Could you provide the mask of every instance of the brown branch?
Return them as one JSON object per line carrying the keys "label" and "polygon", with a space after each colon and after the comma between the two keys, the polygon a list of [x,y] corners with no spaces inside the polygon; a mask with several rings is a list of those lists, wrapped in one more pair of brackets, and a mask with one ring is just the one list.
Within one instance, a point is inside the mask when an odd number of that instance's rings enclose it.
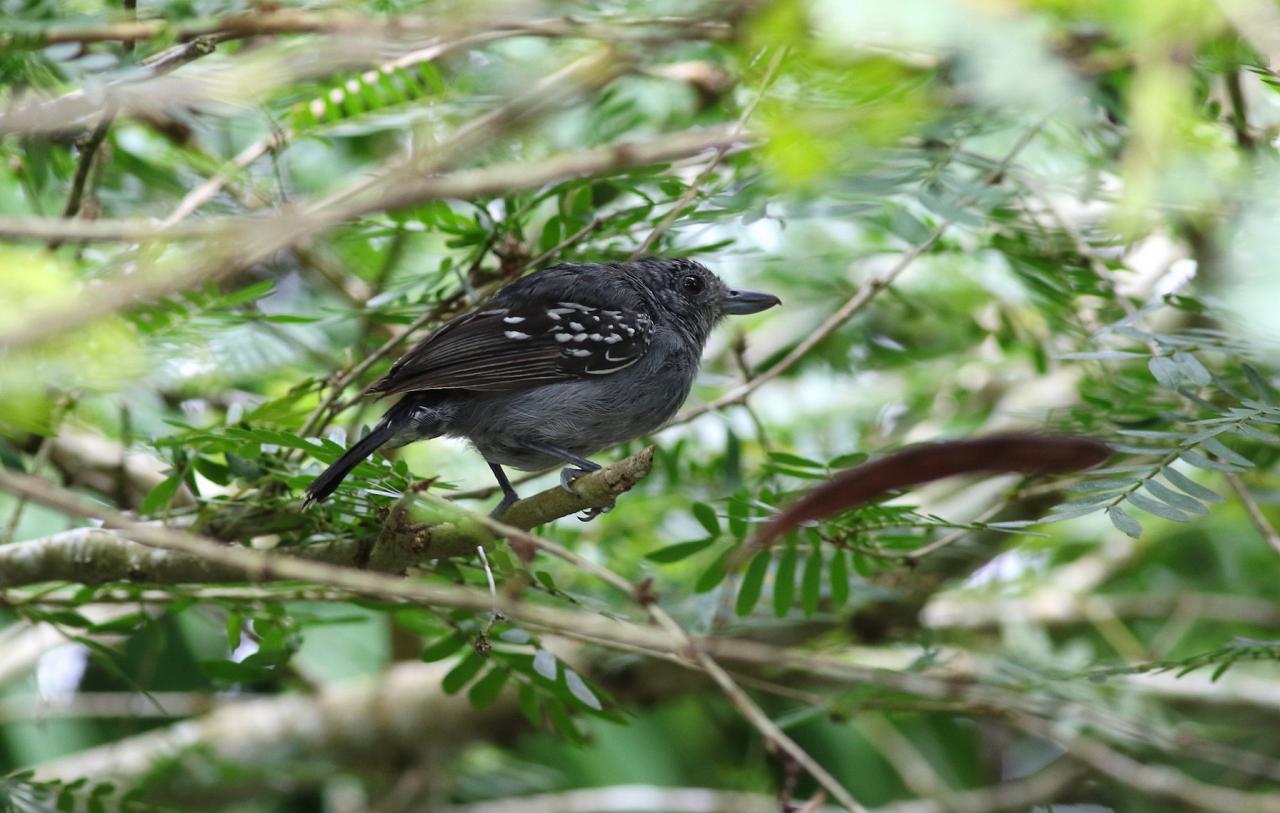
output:
{"label": "brown branch", "polygon": [[36,767],[38,777],[65,780],[80,777],[138,779],[155,769],[159,760],[198,750],[207,758],[246,765],[272,762],[286,746],[292,753],[327,754],[367,761],[373,751],[387,755],[420,749],[430,733],[455,735],[461,731],[485,734],[485,721],[502,710],[496,707],[487,714],[477,714],[467,701],[465,693],[446,695],[440,689],[440,682],[452,664],[407,663],[394,667],[375,679],[325,687],[311,697],[294,694],[231,702],[204,716],[52,760]]}
{"label": "brown branch", "polygon": [[[74,218],[80,211],[84,193],[95,158],[106,137],[114,118],[111,114],[106,113],[95,128],[80,144],[80,153],[70,192],[63,213],[63,218]],[[51,248],[57,247],[54,243]]]}
{"label": "brown branch", "polygon": [[724,128],[676,133],[638,142],[622,141],[599,148],[561,155],[536,163],[507,163],[407,182],[382,198],[323,213],[301,213],[295,207],[278,216],[262,219],[232,218],[209,219],[197,227],[187,226],[138,228],[136,221],[67,221],[32,218],[0,217],[0,236],[76,240],[115,239],[140,240],[194,235],[218,237],[198,257],[192,257],[167,274],[138,272],[98,286],[94,297],[68,306],[46,310],[0,337],[0,352],[10,351],[75,329],[130,305],[154,300],[231,273],[326,228],[370,213],[446,198],[465,199],[535,189],[543,185],[671,161],[693,155],[735,140]]}
{"label": "brown branch", "polygon": [[1280,627],[1280,604],[1264,599],[1226,594],[1180,593],[1173,595],[1139,594],[1081,594],[1073,588],[1065,588],[1052,579],[1044,587],[1018,597],[955,595],[942,596],[925,607],[921,620],[924,626],[934,629],[980,629],[1003,625],[1013,619],[1026,624],[1059,625],[1089,623],[1099,617],[1166,619],[1176,615],[1185,615],[1203,622],[1218,622],[1266,627]]}
{"label": "brown branch", "polygon": [[208,101],[236,102],[260,98],[291,81],[326,76],[344,68],[365,66],[379,59],[379,42],[343,41],[336,46],[316,53],[291,54],[280,50],[256,54],[253,61],[234,62],[219,70],[172,76],[176,69],[211,52],[228,37],[215,34],[177,45],[144,60],[142,69],[88,91],[83,88],[52,97],[33,92],[24,95],[0,112],[0,133],[34,134],[75,132],[108,115],[166,118],[170,110]]}
{"label": "brown branch", "polygon": [[1226,474],[1225,479],[1245,508],[1250,521],[1259,534],[1275,552],[1280,553],[1280,536],[1237,474]]}
{"label": "brown branch", "polygon": [[1100,773],[1122,784],[1157,798],[1170,799],[1213,813],[1236,811],[1240,813],[1280,813],[1280,796],[1266,793],[1254,793],[1206,783],[1169,766],[1145,764],[1092,738],[1076,733],[1066,726],[1053,724],[1047,721],[1019,716],[1013,721],[1016,726],[1042,739],[1057,743],[1073,757]]}
{"label": "brown branch", "polygon": [[[272,563],[273,559],[355,567],[360,555],[358,542],[348,539],[287,549],[288,557],[273,553],[264,560],[257,551],[221,544],[153,524],[138,523],[108,511],[119,521],[112,524],[124,533],[96,528],[79,528],[42,538],[0,546],[0,587],[14,587],[58,580],[97,584],[119,581],[162,584],[281,579],[309,579]],[[556,486],[514,504],[506,514],[522,531],[587,509],[607,507],[650,472],[653,447],[576,480],[573,495]],[[473,555],[477,546],[492,544],[493,537],[477,527],[455,523],[424,524],[404,522],[382,536],[370,557],[369,568],[393,573],[432,558]],[[0,475],[0,486],[39,502],[57,499],[64,510],[81,515],[91,514],[87,506],[70,511],[81,501],[36,478],[4,473]],[[263,518],[252,512],[243,517],[224,517],[214,529],[230,537],[264,534]],[[157,539],[187,539],[184,545],[154,547]],[[325,585],[324,572],[311,571],[317,582]]]}
{"label": "brown branch", "polygon": [[[85,488],[117,500],[120,507],[134,509],[140,506],[147,493],[167,477],[168,464],[159,458],[142,452],[127,450],[121,443],[93,432],[64,425],[57,434],[48,438],[48,461],[59,473],[65,483],[80,488]],[[170,506],[179,507],[194,505],[196,501],[184,485],[179,487]],[[18,447],[29,452],[36,453],[45,439],[29,436],[19,440]]]}
{"label": "brown branch", "polygon": [[1222,75],[1227,88],[1230,105],[1230,121],[1238,146],[1247,151],[1253,151],[1257,146],[1256,141],[1250,130],[1248,119],[1247,105],[1241,81],[1241,71],[1236,68],[1230,68]]}
{"label": "brown branch", "polygon": [[670,635],[677,645],[677,651],[692,660],[700,670],[706,673],[741,714],[762,736],[768,745],[781,751],[803,768],[818,784],[847,810],[856,813],[867,813],[865,809],[834,776],[779,727],[769,716],[738,684],[702,644],[687,632],[659,604],[648,588],[631,582],[604,566],[591,561],[549,540],[536,537],[492,518],[476,516],[477,521],[512,539],[549,553],[600,579],[638,604],[654,624]]}
{"label": "brown branch", "polygon": [[[688,657],[691,650],[713,657],[804,674],[842,684],[874,685],[933,699],[954,702],[959,699],[988,713],[1018,713],[1051,718],[1067,716],[1124,739],[1145,727],[1081,704],[1065,703],[1055,698],[1023,695],[970,678],[891,671],[850,663],[845,658],[788,650],[744,640],[688,638],[642,590],[633,594],[663,628],[631,624],[613,617],[530,604],[514,597],[465,587],[412,580],[224,544],[170,528],[137,522],[112,510],[85,501],[38,478],[0,470],[0,487],[72,516],[100,518],[107,527],[119,529],[141,544],[189,554],[210,566],[232,570],[249,580],[287,579],[324,585],[382,599],[477,611],[499,611],[530,629],[547,629],[560,634],[592,636],[598,640]],[[623,589],[631,589],[629,583],[607,570],[542,539],[536,544]],[[1150,733],[1138,735],[1163,748],[1189,748],[1186,738],[1174,742]],[[700,657],[694,661],[705,671],[707,662]]]}
{"label": "brown branch", "polygon": [[[281,148],[294,138],[293,130],[286,127],[274,131],[246,147],[225,166],[186,195],[172,213],[161,222],[165,225],[171,225],[184,219],[209,201],[227,182],[232,175],[246,168],[271,151]],[[489,43],[509,37],[530,35],[530,31],[539,27],[536,22],[521,26],[513,24],[503,28],[468,34],[417,50],[386,63],[380,67],[402,69],[437,60],[459,50]]]}
{"label": "brown branch", "polygon": [[[298,34],[336,34],[350,36],[406,37],[452,33],[437,16],[407,15],[378,19],[365,14],[297,9],[278,9],[227,15],[204,20],[176,24],[160,19],[80,26],[56,25],[46,28],[37,35],[0,35],[0,48],[41,47],[56,43],[135,42],[166,36],[183,41],[202,36],[219,35],[229,38]],[[722,40],[733,33],[727,22],[691,17],[668,17],[622,20],[598,23],[567,17],[536,20],[495,20],[490,23],[491,30],[509,35],[554,38],[578,38],[645,43],[686,40]],[[647,28],[661,28],[661,32],[649,32]]]}
{"label": "brown branch", "polygon": [[[100,517],[107,526],[120,528],[147,545],[190,554],[213,566],[232,568],[248,579],[285,578],[328,585],[365,595],[426,605],[485,611],[497,610],[531,629],[545,629],[670,654],[689,654],[690,648],[714,656],[785,671],[791,670],[844,684],[879,686],[952,703],[959,699],[988,713],[1016,713],[1054,718],[1068,716],[1120,737],[1129,737],[1144,727],[1079,704],[1065,703],[1055,699],[1023,695],[968,679],[875,669],[848,662],[844,658],[785,650],[748,641],[725,639],[691,639],[676,630],[630,624],[616,618],[528,604],[508,596],[458,586],[414,581],[216,543],[181,531],[135,522],[113,511],[86,502],[33,477],[0,470],[0,486],[56,510],[76,516]],[[589,572],[602,572],[611,583],[626,581],[542,539],[538,546],[555,551]],[[1164,748],[1188,748],[1186,738],[1170,743],[1151,734],[1137,734]],[[665,615],[649,600],[645,607],[660,624]]]}
{"label": "brown branch", "polygon": [[[671,813],[779,813],[778,799],[768,795],[700,788],[685,788],[638,785],[626,785],[581,789],[444,807],[441,813],[596,813],[607,810],[659,810]],[[925,800],[900,801],[874,808],[871,813],[985,813],[1006,810],[1022,810],[1037,803],[1051,801],[1081,775],[1081,769],[1061,762],[1031,776],[988,787],[956,792],[950,796],[946,804]],[[807,802],[796,813],[832,813],[840,808],[819,803],[811,808]]]}

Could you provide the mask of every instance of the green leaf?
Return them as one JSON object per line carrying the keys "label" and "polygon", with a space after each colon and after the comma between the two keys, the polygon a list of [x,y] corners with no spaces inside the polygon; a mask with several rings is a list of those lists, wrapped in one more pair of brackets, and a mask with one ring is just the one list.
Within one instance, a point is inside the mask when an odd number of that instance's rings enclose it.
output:
{"label": "green leaf", "polygon": [[1253,462],[1226,446],[1220,441],[1215,438],[1210,438],[1205,440],[1201,444],[1202,448],[1211,452],[1228,464],[1239,466],[1245,468],[1250,468],[1254,466]]}
{"label": "green leaf", "polygon": [[487,662],[487,659],[474,650],[473,650],[446,674],[442,681],[442,688],[445,693],[451,695],[456,693],[466,685],[471,679],[475,677]]}
{"label": "green leaf", "polygon": [[758,602],[762,592],[764,580],[772,557],[770,550],[760,550],[751,560],[746,569],[740,584],[736,604],[736,613],[740,616],[747,616],[753,611]]}
{"label": "green leaf", "polygon": [[1201,387],[1209,385],[1212,379],[1210,374],[1195,356],[1187,352],[1180,351],[1173,354],[1172,359],[1178,370],[1179,375],[1183,381],[1192,386]]}
{"label": "green leaf", "polygon": [[823,560],[820,546],[815,545],[806,560],[802,576],[802,609],[805,616],[810,618],[816,611],[821,601],[821,581],[823,570]]}
{"label": "green leaf", "polygon": [[455,632],[430,644],[425,648],[420,657],[423,662],[433,662],[445,659],[461,649],[466,642],[465,638],[460,634]]}
{"label": "green leaf", "polygon": [[739,540],[745,539],[749,528],[749,521],[751,514],[751,507],[748,502],[747,494],[743,491],[739,491],[728,501],[728,526],[731,535]]}
{"label": "green leaf", "polygon": [[1272,394],[1271,387],[1263,376],[1252,366],[1248,364],[1242,364],[1241,367],[1246,378],[1258,397],[1264,402],[1270,403]]}
{"label": "green leaf", "polygon": [[225,624],[228,651],[233,652],[238,649],[241,643],[243,627],[243,619],[240,613],[235,610],[228,612]]}
{"label": "green leaf", "polygon": [[845,551],[837,548],[834,552],[829,567],[829,580],[832,604],[834,608],[841,608],[847,603],[850,592],[849,576],[847,562],[847,556]]}
{"label": "green leaf", "polygon": [[695,592],[702,593],[708,592],[716,588],[724,579],[727,574],[726,570],[728,558],[736,548],[734,546],[730,546],[716,558],[710,566],[703,572],[695,583],[694,588]]}
{"label": "green leaf", "polygon": [[539,699],[537,692],[532,685],[522,682],[517,693],[517,702],[521,712],[532,725],[540,725],[542,721]]}
{"label": "green leaf", "polygon": [[509,677],[508,670],[496,666],[491,669],[481,678],[473,684],[468,692],[468,699],[472,707],[479,709],[487,707],[495,701]]}
{"label": "green leaf", "polygon": [[1142,531],[1141,524],[1119,506],[1113,506],[1108,508],[1106,512],[1108,517],[1116,528],[1127,535],[1135,539],[1140,538]]}
{"label": "green leaf", "polygon": [[144,498],[139,508],[141,514],[153,514],[166,507],[176,494],[181,482],[180,474],[175,472],[152,488]]}
{"label": "green leaf", "polygon": [[512,628],[504,631],[499,634],[499,639],[507,643],[518,645],[523,645],[531,642],[532,637],[526,630],[519,628]]}
{"label": "green leaf", "polygon": [[556,680],[558,669],[558,662],[554,655],[545,649],[537,649],[532,662],[532,667],[535,672],[547,680],[553,682]]}
{"label": "green leaf", "polygon": [[680,561],[696,554],[710,546],[716,541],[713,537],[707,539],[678,543],[645,554],[645,558],[658,563],[667,564]]}
{"label": "green leaf", "polygon": [[596,711],[602,711],[603,707],[600,701],[579,675],[571,669],[566,668],[564,674],[566,686],[573,697],[587,707]]}
{"label": "green leaf", "polygon": [[698,502],[693,504],[692,509],[695,518],[713,539],[720,534],[720,527],[718,518],[713,508],[705,503]]}
{"label": "green leaf", "polygon": [[1134,491],[1127,496],[1127,501],[1139,508],[1156,516],[1176,522],[1188,522],[1192,518],[1183,512],[1164,503],[1145,496]]}
{"label": "green leaf", "polygon": [[783,452],[769,452],[768,455],[769,460],[788,466],[804,469],[809,468],[821,470],[825,469],[826,465],[818,461],[792,454]]}
{"label": "green leaf", "polygon": [[1147,366],[1159,385],[1168,389],[1176,389],[1183,382],[1180,368],[1170,357],[1158,356],[1150,359]]}
{"label": "green leaf", "polygon": [[1272,446],[1280,445],[1280,436],[1267,432],[1246,424],[1233,427],[1230,431],[1250,440]]}
{"label": "green leaf", "polygon": [[563,736],[576,743],[581,743],[586,740],[581,731],[577,728],[564,703],[556,697],[547,697],[544,704],[548,715],[555,729]]}
{"label": "green leaf", "polygon": [[794,596],[797,561],[797,550],[794,540],[790,540],[780,557],[774,574],[773,607],[776,616],[780,618],[785,616],[792,605]]}
{"label": "green leaf", "polygon": [[1193,514],[1206,514],[1208,509],[1197,500],[1176,491],[1155,480],[1149,480],[1143,485],[1151,495],[1175,508]]}
{"label": "green leaf", "polygon": [[847,468],[859,465],[863,463],[868,459],[868,454],[861,452],[843,454],[833,458],[828,462],[827,467],[833,469]]}
{"label": "green leaf", "polygon": [[1206,470],[1211,471],[1227,473],[1237,473],[1242,470],[1239,467],[1216,461],[1211,460],[1203,455],[1192,450],[1188,450],[1180,453],[1180,459],[1192,466]]}
{"label": "green leaf", "polygon": [[1163,472],[1164,477],[1175,486],[1188,494],[1201,500],[1217,503],[1225,502],[1224,498],[1215,492],[1196,482],[1178,470],[1171,467],[1166,467]]}

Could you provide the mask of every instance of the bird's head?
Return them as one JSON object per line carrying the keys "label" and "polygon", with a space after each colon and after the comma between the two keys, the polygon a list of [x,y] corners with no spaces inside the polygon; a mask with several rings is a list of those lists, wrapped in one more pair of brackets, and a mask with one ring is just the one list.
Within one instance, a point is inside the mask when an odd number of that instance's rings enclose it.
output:
{"label": "bird's head", "polygon": [[659,318],[670,317],[674,323],[688,329],[700,342],[704,342],[714,325],[724,316],[756,313],[780,304],[780,299],[771,294],[729,287],[715,274],[699,262],[688,259],[643,258],[628,265],[627,274],[646,291],[660,311]]}

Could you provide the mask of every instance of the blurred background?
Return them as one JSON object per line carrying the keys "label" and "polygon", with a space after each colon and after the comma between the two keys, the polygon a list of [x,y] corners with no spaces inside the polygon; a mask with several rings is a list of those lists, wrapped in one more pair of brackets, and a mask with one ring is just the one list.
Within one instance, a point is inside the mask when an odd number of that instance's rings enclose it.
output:
{"label": "blurred background", "polygon": [[[0,0],[0,806],[0,810],[450,811],[1059,811],[1280,810],[1277,478],[1280,176],[1280,6],[1270,0],[826,0],[491,2],[164,0]],[[362,392],[416,339],[523,274],[562,262],[622,261],[645,254],[696,257],[732,284],[777,293],[785,306],[720,325],[684,413],[653,437],[598,456],[637,474],[613,511],[586,525],[555,513],[535,533],[569,553],[512,549],[476,520],[497,503],[486,464],[462,443],[440,438],[367,460],[328,503],[301,510],[302,488],[382,413]],[[991,476],[940,481],[807,525],[762,554],[745,547],[754,529],[802,491],[907,444],[1005,430],[1071,432],[1107,440],[1117,455],[1093,471],[1058,477]],[[260,564],[256,550],[328,566],[309,576]],[[554,472],[519,487],[525,497],[557,484]]]}

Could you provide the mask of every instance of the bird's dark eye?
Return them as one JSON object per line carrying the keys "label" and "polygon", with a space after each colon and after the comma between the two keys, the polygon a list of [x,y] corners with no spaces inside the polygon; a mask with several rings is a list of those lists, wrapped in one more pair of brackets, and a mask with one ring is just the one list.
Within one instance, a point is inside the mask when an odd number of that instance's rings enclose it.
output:
{"label": "bird's dark eye", "polygon": [[701,292],[705,286],[703,279],[697,275],[687,275],[682,280],[682,286],[685,291],[691,295],[695,295]]}

